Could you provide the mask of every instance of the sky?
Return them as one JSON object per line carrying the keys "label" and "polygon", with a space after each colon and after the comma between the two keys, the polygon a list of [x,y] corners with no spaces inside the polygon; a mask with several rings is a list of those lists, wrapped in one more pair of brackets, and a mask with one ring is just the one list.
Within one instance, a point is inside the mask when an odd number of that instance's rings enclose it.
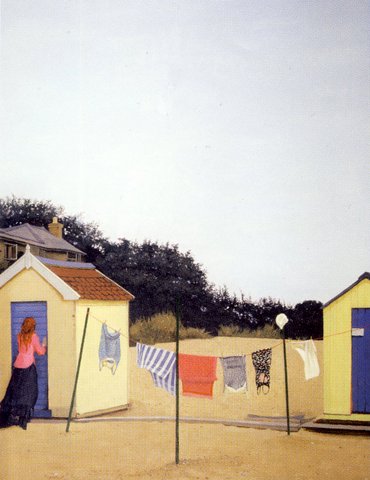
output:
{"label": "sky", "polygon": [[178,245],[182,252],[190,251],[195,261],[204,267],[209,282],[254,300],[267,296],[292,304],[310,299],[326,302],[370,269],[369,253],[370,239],[370,9],[368,1],[356,0],[285,1],[229,0],[0,0],[1,156],[0,195],[45,200],[64,207],[67,215],[81,214],[85,222],[96,222],[105,236],[116,242],[120,238],[141,242],[146,239]]}

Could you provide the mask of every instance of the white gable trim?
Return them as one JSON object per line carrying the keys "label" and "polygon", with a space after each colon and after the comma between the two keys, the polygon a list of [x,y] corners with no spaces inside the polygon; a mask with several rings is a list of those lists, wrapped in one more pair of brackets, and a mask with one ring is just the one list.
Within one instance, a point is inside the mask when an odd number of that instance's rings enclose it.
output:
{"label": "white gable trim", "polygon": [[31,254],[29,245],[27,245],[25,254],[21,257],[12,265],[3,272],[0,276],[0,289],[19,273],[23,270],[32,268],[34,270],[59,292],[65,300],[79,300],[80,295],[49,269],[33,255]]}

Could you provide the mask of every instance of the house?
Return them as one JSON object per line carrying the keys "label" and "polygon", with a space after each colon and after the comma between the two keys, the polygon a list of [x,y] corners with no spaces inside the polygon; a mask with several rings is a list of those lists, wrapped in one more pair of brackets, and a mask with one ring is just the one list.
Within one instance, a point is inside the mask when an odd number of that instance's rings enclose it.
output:
{"label": "house", "polygon": [[34,226],[27,223],[21,225],[5,228],[0,228],[0,272],[7,268],[25,252],[26,245],[30,245],[31,253],[37,256],[59,260],[72,261],[83,261],[86,254],[63,239],[63,224],[59,222],[55,216],[52,221],[48,226],[48,230],[43,227]]}
{"label": "house", "polygon": [[[69,412],[85,321],[88,308],[89,313],[73,416],[79,416],[102,413],[122,409],[128,405],[129,302],[134,298],[130,293],[97,270],[91,263],[61,261],[50,258],[37,257],[31,253],[31,249],[28,245],[24,254],[0,275],[0,318],[2,335],[0,337],[0,397],[3,398],[11,373],[12,363],[16,354],[16,337],[23,319],[27,316],[33,316],[37,323],[36,331],[40,338],[47,337],[48,349],[46,356],[37,357],[36,362],[38,371],[39,395],[35,410],[35,416],[67,417]],[[120,360],[115,371],[99,363],[99,348],[103,325],[111,334],[114,330],[120,333]]]}
{"label": "house", "polygon": [[324,415],[326,419],[358,421],[370,421],[370,273],[366,272],[352,284],[325,304],[323,308],[324,336]]}

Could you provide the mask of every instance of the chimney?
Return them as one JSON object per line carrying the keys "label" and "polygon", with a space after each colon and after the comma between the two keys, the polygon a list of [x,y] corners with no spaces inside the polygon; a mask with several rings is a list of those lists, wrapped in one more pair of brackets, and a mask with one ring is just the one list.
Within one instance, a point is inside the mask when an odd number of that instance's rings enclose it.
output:
{"label": "chimney", "polygon": [[63,238],[63,224],[58,222],[58,218],[57,217],[53,217],[52,223],[48,224],[48,228],[49,232],[58,238]]}

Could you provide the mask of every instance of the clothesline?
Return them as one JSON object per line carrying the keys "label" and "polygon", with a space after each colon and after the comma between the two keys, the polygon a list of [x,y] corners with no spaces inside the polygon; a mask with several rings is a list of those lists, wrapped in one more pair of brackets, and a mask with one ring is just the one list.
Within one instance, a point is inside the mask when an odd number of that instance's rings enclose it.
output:
{"label": "clothesline", "polygon": [[[138,342],[134,340],[132,340],[126,335],[119,330],[116,329],[107,324],[107,322],[100,319],[90,313],[90,316],[100,323],[105,325],[110,329],[116,333],[118,333],[123,337],[129,340],[134,343],[134,346],[139,343],[143,343],[142,342]],[[352,331],[350,330],[345,330],[347,331],[340,332],[333,334],[327,335],[324,337],[317,338],[311,340],[319,341],[324,340],[322,339],[327,338],[348,333]],[[268,348],[274,349],[274,348],[278,347],[284,343],[281,340],[279,343]],[[246,353],[245,355],[251,357],[253,353],[254,352],[250,353]],[[293,342],[298,341],[300,340],[294,340],[288,339],[288,342]],[[227,355],[222,355],[225,356],[229,356]]]}
{"label": "clothesline", "polygon": [[[118,333],[123,337],[130,340],[128,336],[124,334],[119,330],[117,330],[109,325],[108,325],[106,321],[101,320],[90,313],[90,316],[96,320],[103,325],[104,324],[111,330],[115,332],[116,333]],[[133,341],[135,344],[139,342]]]}
{"label": "clothesline", "polygon": [[328,335],[325,335],[324,337],[320,337],[312,340],[323,340],[327,338],[340,335],[345,334],[352,332],[352,329],[348,330],[341,332],[336,333]]}
{"label": "clothesline", "polygon": [[[281,341],[275,345],[268,347],[260,348],[262,349],[266,349],[268,348],[272,350],[273,349],[277,347],[278,347],[283,344],[283,341]],[[253,352],[251,353],[244,353],[241,355],[249,356],[247,357],[252,357],[253,353]],[[221,356],[224,357],[233,356],[230,354],[226,354],[223,351]],[[241,338],[243,337],[238,337]],[[246,336],[245,338],[247,338]]]}
{"label": "clothesline", "polygon": [[[96,320],[103,325],[104,324],[110,329],[116,333],[118,333],[123,337],[130,340],[130,339],[127,335],[123,334],[120,330],[116,330],[116,329],[107,324],[107,322],[100,319],[96,317],[90,313],[90,316]],[[271,347],[268,347],[272,349],[282,345],[283,342],[282,341],[277,344]],[[135,345],[143,342],[139,342],[132,340],[130,341],[134,343],[134,345]],[[246,356],[252,356],[252,353],[247,353]]]}

